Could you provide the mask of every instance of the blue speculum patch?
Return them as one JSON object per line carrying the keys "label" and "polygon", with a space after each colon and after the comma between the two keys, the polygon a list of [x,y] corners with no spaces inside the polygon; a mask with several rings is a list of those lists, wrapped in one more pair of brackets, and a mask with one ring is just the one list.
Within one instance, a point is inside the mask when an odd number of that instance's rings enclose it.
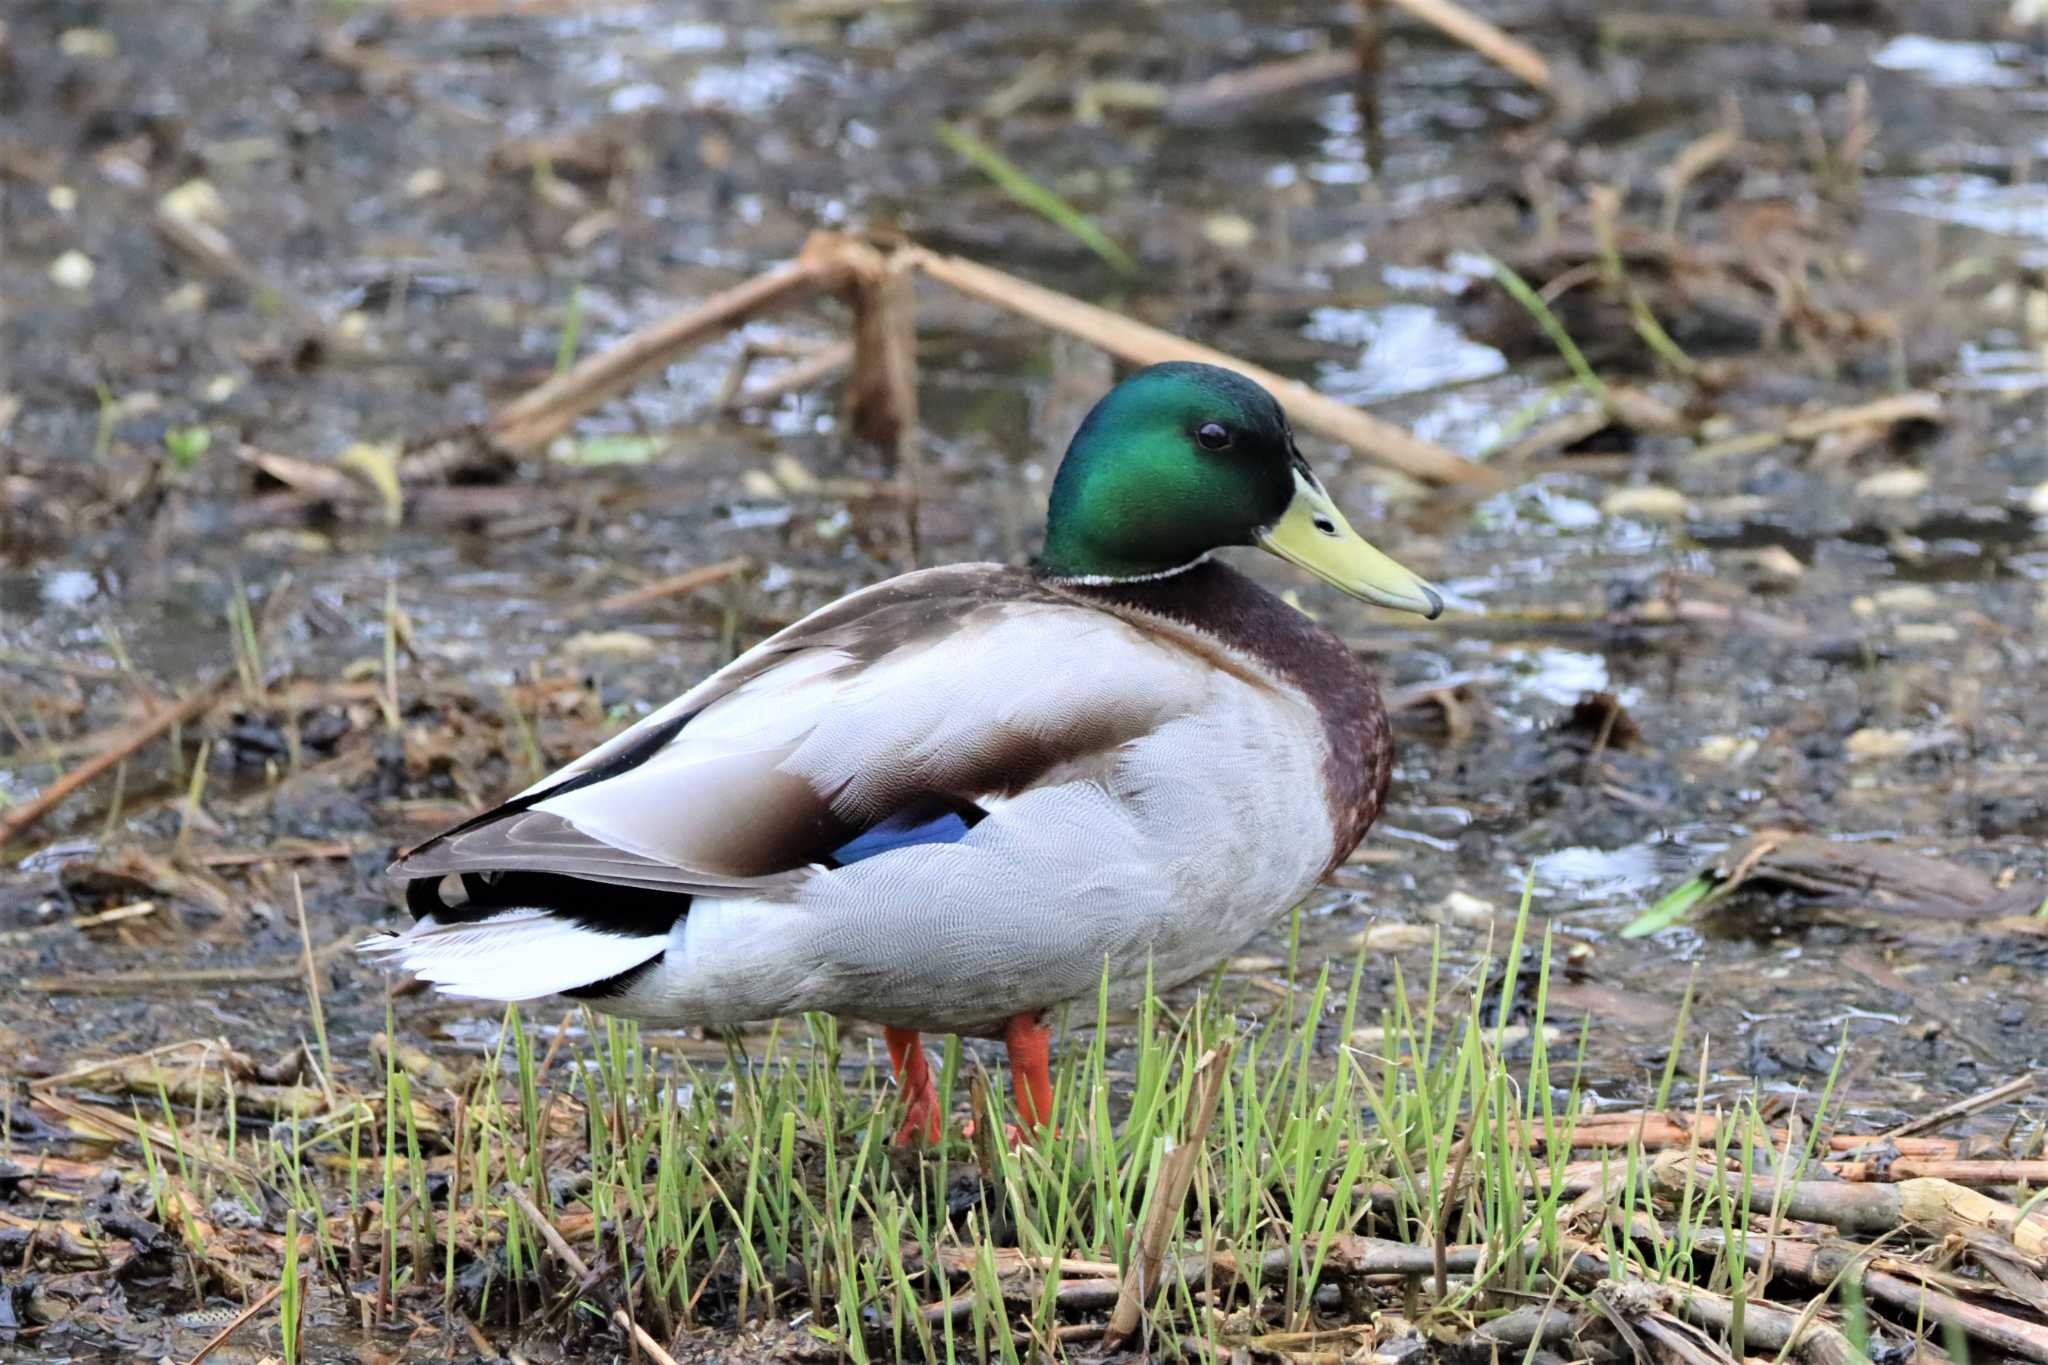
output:
{"label": "blue speculum patch", "polygon": [[843,866],[896,849],[915,845],[951,843],[960,840],[985,813],[972,805],[935,799],[904,808],[835,849],[831,856],[833,862]]}

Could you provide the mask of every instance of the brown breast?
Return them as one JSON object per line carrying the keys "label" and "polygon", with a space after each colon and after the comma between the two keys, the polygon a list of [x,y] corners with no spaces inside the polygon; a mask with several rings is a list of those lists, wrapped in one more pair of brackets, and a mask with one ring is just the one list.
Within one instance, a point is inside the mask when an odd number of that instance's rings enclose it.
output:
{"label": "brown breast", "polygon": [[1079,586],[1062,584],[1059,590],[1114,611],[1160,617],[1197,632],[1242,655],[1303,691],[1321,718],[1328,750],[1323,772],[1334,825],[1333,857],[1325,875],[1350,855],[1382,807],[1390,781],[1393,755],[1389,722],[1375,680],[1337,636],[1231,568],[1211,560],[1171,577],[1136,583]]}

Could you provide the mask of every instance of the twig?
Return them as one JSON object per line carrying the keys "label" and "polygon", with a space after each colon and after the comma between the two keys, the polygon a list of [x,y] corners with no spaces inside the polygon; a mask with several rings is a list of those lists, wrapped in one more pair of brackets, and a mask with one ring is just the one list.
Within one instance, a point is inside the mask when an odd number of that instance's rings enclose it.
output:
{"label": "twig", "polygon": [[510,1195],[557,1258],[563,1262],[580,1281],[589,1279],[590,1268],[524,1191],[515,1185],[508,1188]]}
{"label": "twig", "polygon": [[[1061,1279],[1053,1292],[1054,1305],[1059,1309],[1072,1312],[1100,1311],[1118,1304],[1123,1293],[1121,1276],[1111,1275],[1076,1279]],[[970,1318],[978,1297],[967,1291],[921,1308],[921,1315],[928,1324],[936,1325],[948,1318],[958,1321]],[[1019,1288],[1013,1296],[1019,1301],[1031,1301],[1039,1291],[1035,1288],[1028,1291]],[[1007,1289],[1004,1296],[1011,1297]]]}
{"label": "twig", "polygon": [[1686,190],[1696,178],[1740,147],[1743,130],[1740,106],[1731,96],[1724,96],[1722,123],[1719,127],[1687,144],[1671,162],[1656,175],[1664,195],[1659,228],[1667,235],[1675,235]]}
{"label": "twig", "polygon": [[151,226],[165,242],[211,272],[238,283],[257,299],[273,302],[309,337],[330,344],[334,341],[329,322],[312,304],[287,286],[266,275],[238,251],[230,240],[214,226],[159,208],[152,217]]}
{"label": "twig", "polygon": [[1391,0],[1396,4],[1546,94],[1553,94],[1553,79],[1547,63],[1535,50],[1508,35],[1493,24],[1448,0]]}
{"label": "twig", "polygon": [[11,944],[28,942],[40,936],[66,930],[77,931],[142,917],[154,913],[158,904],[152,900],[143,900],[114,907],[75,918],[62,920],[28,929],[0,932],[0,944]]}
{"label": "twig", "polygon": [[[272,983],[299,980],[304,970],[302,957],[263,966],[209,968],[159,971],[140,971],[35,977],[22,979],[20,988],[33,992],[92,995],[125,993],[137,990]],[[344,936],[315,950],[314,960],[323,962],[348,948],[355,936]]]}
{"label": "twig", "polygon": [[115,735],[98,753],[59,777],[32,798],[0,817],[0,849],[33,827],[72,794],[133,755],[161,735],[203,713],[239,675],[230,667],[214,674],[177,701]]}
{"label": "twig", "polygon": [[29,651],[10,649],[0,649],[0,666],[25,668],[57,672],[71,676],[101,681],[130,682],[134,674],[123,669],[102,667],[76,661],[41,655]]}
{"label": "twig", "polygon": [[1938,422],[1944,417],[1945,407],[1940,394],[1929,391],[1912,391],[1856,405],[1836,408],[1807,417],[1788,421],[1783,433],[1790,440],[1807,441],[1832,431],[1862,426],[1888,427],[1906,421]]}
{"label": "twig", "polygon": [[[315,841],[285,839],[264,848],[239,850],[229,849],[192,850],[189,856],[194,861],[209,868],[243,866],[266,863],[344,859],[363,851],[365,846],[349,840]],[[382,684],[371,684],[365,699],[374,698]]]}
{"label": "twig", "polygon": [[1881,432],[1899,423],[1909,421],[1938,422],[1944,420],[1946,409],[1940,395],[1930,391],[1912,391],[1860,404],[1836,408],[1786,421],[1782,426],[1737,434],[1699,446],[1689,458],[1701,462],[1762,451],[1783,442],[1810,442],[1837,432]]}
{"label": "twig", "polygon": [[2032,1074],[2022,1074],[1992,1087],[1902,1123],[1880,1135],[1877,1141],[1881,1143],[1935,1131],[1954,1121],[2027,1095],[2035,1088],[2036,1080]]}
{"label": "twig", "polygon": [[332,1080],[333,1065],[328,1042],[318,982],[318,971],[307,916],[300,877],[295,870],[292,879],[297,921],[301,940],[302,961],[312,1021],[320,1053],[321,1071],[320,1078],[330,1111],[339,1108]]}
{"label": "twig", "polygon": [[[1645,1150],[1689,1146],[1696,1140],[1703,1146],[1713,1146],[1723,1119],[1710,1113],[1691,1120],[1654,1110],[1634,1110],[1579,1117],[1565,1130],[1554,1135],[1539,1128],[1536,1135],[1543,1143],[1567,1139],[1575,1149],[1628,1146],[1639,1142]],[[1900,1155],[1929,1160],[1957,1160],[1963,1155],[1962,1145],[1955,1140],[1927,1138],[1888,1138],[1884,1135],[1835,1133],[1827,1139],[1826,1149],[1850,1154],[1862,1148],[1889,1146]],[[1772,1135],[1773,1142],[1782,1140],[1785,1129],[1775,1129]]]}
{"label": "twig", "polygon": [[494,1361],[505,1359],[504,1353],[491,1343],[474,1321],[458,1309],[453,1312],[472,1344],[483,1360]]}
{"label": "twig", "polygon": [[1176,360],[1201,362],[1234,369],[1270,390],[1300,425],[1358,449],[1369,458],[1419,478],[1441,483],[1498,481],[1496,475],[1446,449],[1300,383],[1217,350],[963,258],[908,247],[915,264],[930,277],[962,293],[1094,345],[1134,364],[1148,364]]}
{"label": "twig", "polygon": [[1282,95],[1355,78],[1362,69],[1356,50],[1330,50],[1286,58],[1212,76],[1196,84],[1176,89],[1169,95],[1166,110],[1169,119],[1197,117],[1237,106],[1260,102]]}
{"label": "twig", "polygon": [[1103,1345],[1112,1351],[1138,1328],[1145,1305],[1158,1287],[1160,1270],[1170,1232],[1180,1224],[1187,1192],[1198,1163],[1206,1158],[1206,1139],[1227,1075],[1233,1040],[1226,1038],[1197,1062],[1194,1095],[1190,1103],[1190,1124],[1174,1151],[1164,1161],[1152,1192],[1153,1204],[1135,1242],[1132,1266],[1124,1274]]}
{"label": "twig", "polygon": [[764,407],[791,393],[800,392],[822,383],[850,367],[854,359],[854,344],[848,340],[825,344],[798,358],[756,386],[747,387],[736,384],[720,403],[721,408],[728,411],[751,407]]}
{"label": "twig", "polygon": [[1433,1231],[1432,1245],[1435,1277],[1435,1293],[1440,1300],[1448,1295],[1448,1262],[1449,1228],[1453,1213],[1459,1202],[1467,1163],[1472,1144],[1471,1136],[1469,1132],[1454,1144],[1453,1166],[1448,1184],[1445,1189],[1442,1212]]}
{"label": "twig", "polygon": [[589,610],[593,613],[609,613],[633,610],[666,598],[687,594],[723,581],[752,568],[752,560],[739,556],[688,570],[603,598]]}
{"label": "twig", "polygon": [[238,443],[230,449],[232,455],[304,497],[331,501],[368,500],[373,494],[370,489],[335,466],[281,453],[262,450],[244,443]]}
{"label": "twig", "polygon": [[214,1350],[225,1342],[232,1334],[266,1308],[280,1296],[284,1286],[281,1282],[272,1287],[258,1299],[254,1301],[210,1339],[187,1361],[185,1365],[200,1365]]}
{"label": "twig", "polygon": [[688,349],[760,315],[840,285],[851,275],[854,250],[873,250],[841,234],[814,233],[797,259],[717,294],[695,306],[638,330],[501,408],[488,425],[496,444],[516,452],[538,449],[576,419]]}
{"label": "twig", "polygon": [[[1304,1257],[1322,1256],[1322,1276],[1327,1279],[1359,1280],[1396,1276],[1420,1278],[1433,1273],[1437,1252],[1430,1246],[1342,1233],[1303,1248]],[[1233,1281],[1249,1275],[1255,1266],[1264,1281],[1287,1276],[1294,1254],[1286,1247],[1277,1247],[1243,1261],[1232,1253],[1194,1254],[1161,1266],[1151,1294],[1167,1283],[1199,1284],[1212,1274]],[[1059,1266],[1087,1277],[1063,1280],[1054,1293],[1058,1307],[1076,1310],[1107,1307],[1123,1298],[1123,1280],[1113,1265],[1062,1256]],[[1443,1261],[1452,1274],[1471,1274],[1492,1261],[1491,1251],[1484,1244],[1445,1247]],[[1024,1256],[1007,1248],[996,1252],[999,1279],[1009,1280],[1028,1272],[1044,1273],[1052,1263],[1046,1258]],[[978,1300],[972,1292],[952,1296],[922,1309],[925,1321],[935,1324],[948,1316],[958,1320],[970,1315]],[[942,1249],[940,1261],[950,1275],[970,1275],[975,1254]],[[1034,1300],[1038,1289],[1021,1285],[1003,1292],[1021,1303]],[[1533,1260],[1543,1255],[1541,1243],[1529,1241],[1522,1254]]]}
{"label": "twig", "polygon": [[[589,1267],[524,1191],[514,1185],[509,1191],[511,1197],[555,1256],[567,1266],[580,1282],[588,1282],[592,1276]],[[623,1307],[612,1314],[613,1321],[626,1330],[639,1347],[660,1365],[678,1365],[673,1357],[644,1329],[631,1319]]]}
{"label": "twig", "polygon": [[1892,1183],[1921,1178],[1933,1178],[1972,1188],[1998,1187],[2025,1183],[2038,1187],[2048,1187],[2048,1160],[1957,1159],[1953,1160],[1901,1157],[1890,1160],[1831,1160],[1824,1163],[1826,1171],[1837,1180],[1848,1182],[1877,1182]]}

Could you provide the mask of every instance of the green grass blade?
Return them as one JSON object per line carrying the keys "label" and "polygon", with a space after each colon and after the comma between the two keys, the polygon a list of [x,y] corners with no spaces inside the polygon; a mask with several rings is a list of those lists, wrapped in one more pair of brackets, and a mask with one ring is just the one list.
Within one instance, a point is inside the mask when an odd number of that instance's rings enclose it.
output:
{"label": "green grass blade", "polygon": [[1137,274],[1138,262],[1098,226],[1057,193],[1037,181],[977,135],[960,125],[942,122],[934,127],[939,139],[982,172],[1011,199],[1061,228],[1121,274]]}

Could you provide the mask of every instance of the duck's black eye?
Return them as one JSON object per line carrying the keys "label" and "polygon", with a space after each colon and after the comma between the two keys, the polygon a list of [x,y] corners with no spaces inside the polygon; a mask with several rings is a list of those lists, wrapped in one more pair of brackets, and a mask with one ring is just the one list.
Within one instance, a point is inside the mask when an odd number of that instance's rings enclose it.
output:
{"label": "duck's black eye", "polygon": [[1196,437],[1201,446],[1207,450],[1218,451],[1225,449],[1231,444],[1232,435],[1229,429],[1220,423],[1208,422],[1199,427],[1196,433]]}

